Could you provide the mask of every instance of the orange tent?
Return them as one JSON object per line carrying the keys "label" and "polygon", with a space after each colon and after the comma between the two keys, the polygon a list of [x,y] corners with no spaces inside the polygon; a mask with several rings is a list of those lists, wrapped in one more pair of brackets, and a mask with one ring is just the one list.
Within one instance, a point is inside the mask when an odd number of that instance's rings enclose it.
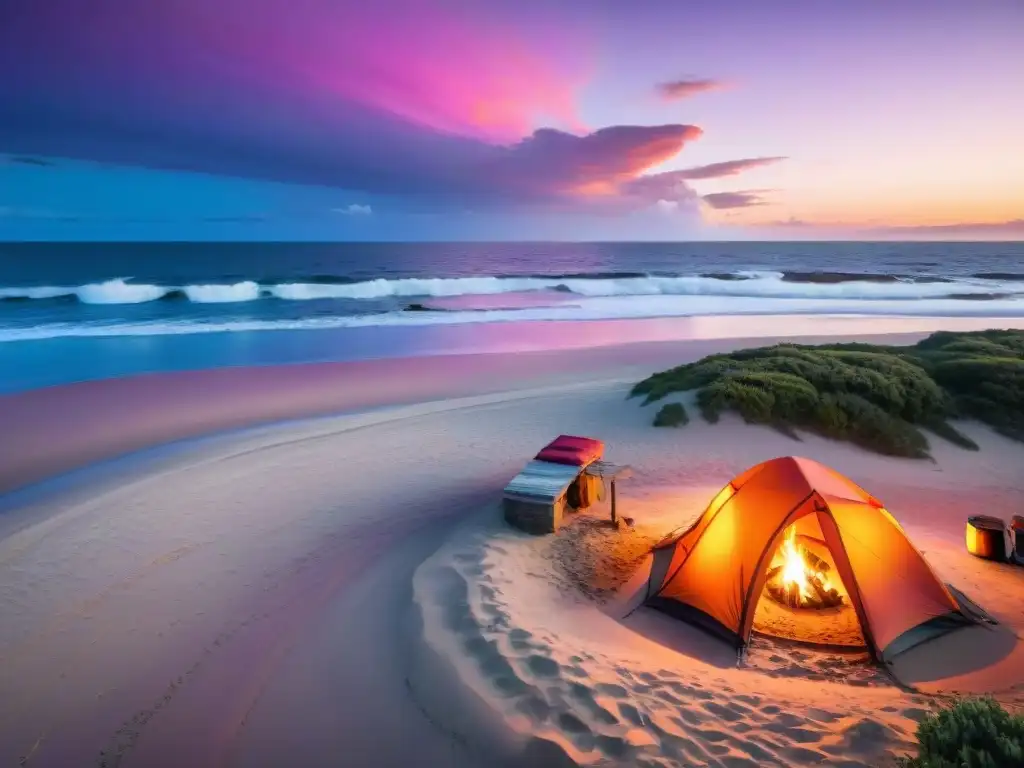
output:
{"label": "orange tent", "polygon": [[763,591],[770,562],[789,526],[827,547],[855,611],[869,649],[876,658],[887,661],[900,652],[954,628],[984,620],[980,610],[960,594],[943,584],[880,502],[841,474],[808,458],[784,457],[758,464],[737,477],[718,493],[698,520],[681,535],[671,536],[655,547],[646,604],[721,635],[742,649],[749,639],[757,603]]}

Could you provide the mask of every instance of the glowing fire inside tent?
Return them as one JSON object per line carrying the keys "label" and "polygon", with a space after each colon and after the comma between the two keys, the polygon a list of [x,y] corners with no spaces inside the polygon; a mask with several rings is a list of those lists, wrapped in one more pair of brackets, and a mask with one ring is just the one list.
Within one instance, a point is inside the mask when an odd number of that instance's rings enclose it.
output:
{"label": "glowing fire inside tent", "polygon": [[804,608],[817,609],[837,607],[843,604],[843,596],[828,576],[832,566],[799,541],[795,526],[790,525],[768,570],[765,589],[769,597],[779,603],[794,608]]}

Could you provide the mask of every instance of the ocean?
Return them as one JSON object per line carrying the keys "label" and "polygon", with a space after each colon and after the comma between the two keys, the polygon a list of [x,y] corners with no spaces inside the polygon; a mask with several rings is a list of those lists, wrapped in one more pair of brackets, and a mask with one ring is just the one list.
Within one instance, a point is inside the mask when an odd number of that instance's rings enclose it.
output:
{"label": "ocean", "polygon": [[832,317],[1024,317],[1024,243],[703,242],[699,243],[176,243],[0,244],[0,392],[114,375],[194,367],[354,359],[400,355],[542,346],[528,326],[575,328],[580,321],[644,321],[663,336],[668,322],[702,317],[824,315]]}

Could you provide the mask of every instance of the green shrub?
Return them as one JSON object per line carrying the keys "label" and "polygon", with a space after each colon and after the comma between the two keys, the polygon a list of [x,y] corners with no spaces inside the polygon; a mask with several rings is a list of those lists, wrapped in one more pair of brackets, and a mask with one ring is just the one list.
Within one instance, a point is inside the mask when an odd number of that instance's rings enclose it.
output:
{"label": "green shrub", "polygon": [[833,407],[844,412],[846,428],[833,434],[823,430],[816,424],[808,425],[830,437],[849,441],[868,449],[887,455],[920,458],[928,457],[928,442],[924,435],[911,424],[884,410],[870,401],[855,394],[843,393],[833,396]]}
{"label": "green shrub", "polygon": [[928,715],[917,727],[917,755],[900,761],[902,768],[1007,768],[1024,766],[1024,716],[1010,714],[991,698],[961,699],[937,713]]}
{"label": "green shrub", "polygon": [[957,359],[947,359],[934,365],[932,371],[933,378],[951,393],[961,414],[990,424],[997,430],[1015,439],[1024,440],[1024,358],[998,358],[977,356]]}
{"label": "green shrub", "polygon": [[689,416],[684,406],[679,403],[671,403],[663,406],[656,415],[654,421],[654,426],[659,427],[671,427],[682,426],[689,423]]}
{"label": "green shrub", "polygon": [[[645,405],[679,392],[697,390],[697,405],[706,421],[715,422],[725,410],[735,411],[747,422],[769,425],[795,436],[794,429],[803,429],[857,444],[891,456],[928,457],[928,442],[920,427],[964,448],[977,449],[977,445],[948,422],[959,415],[981,420],[1009,437],[1024,441],[1024,331],[988,331],[971,333],[936,333],[912,347],[888,347],[866,344],[839,344],[819,346],[784,344],[712,356],[656,374],[635,385],[629,396],[643,396]],[[664,424],[663,408],[658,417]]]}

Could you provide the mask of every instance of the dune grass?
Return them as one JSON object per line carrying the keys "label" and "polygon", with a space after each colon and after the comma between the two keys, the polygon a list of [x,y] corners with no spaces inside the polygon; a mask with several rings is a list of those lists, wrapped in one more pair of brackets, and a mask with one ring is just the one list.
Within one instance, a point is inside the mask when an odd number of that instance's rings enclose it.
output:
{"label": "dune grass", "polygon": [[[930,456],[924,428],[964,448],[976,450],[978,446],[950,423],[950,419],[973,418],[1014,439],[1024,441],[1024,330],[991,330],[966,333],[938,332],[909,348],[854,343],[817,346],[784,344],[712,356],[656,374],[635,385],[630,397],[643,396],[645,406],[676,393],[696,390],[696,404],[707,422],[716,422],[723,411],[736,411],[749,423],[768,424],[795,438],[796,428],[847,441],[886,455],[922,458]],[[685,424],[688,418],[676,403],[665,405],[654,419],[657,426]]]}

